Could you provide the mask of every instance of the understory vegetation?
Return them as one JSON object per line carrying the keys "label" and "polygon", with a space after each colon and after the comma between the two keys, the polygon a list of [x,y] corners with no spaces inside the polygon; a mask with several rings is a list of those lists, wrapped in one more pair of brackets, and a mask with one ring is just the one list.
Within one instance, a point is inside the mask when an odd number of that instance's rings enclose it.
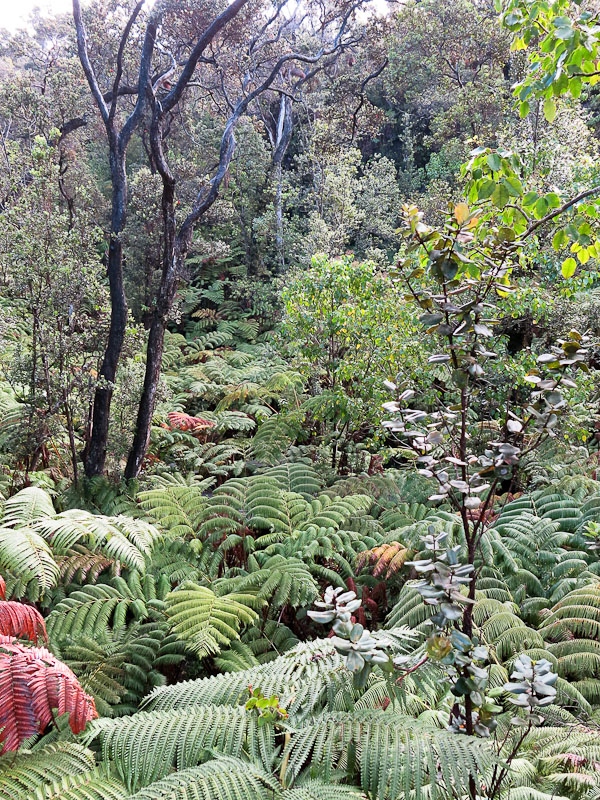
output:
{"label": "understory vegetation", "polygon": [[598,157],[600,12],[586,0],[424,0],[371,8],[367,0],[318,2],[73,0],[73,13],[32,17],[28,30],[0,32],[0,746],[0,799],[13,800],[600,800],[600,171]]}

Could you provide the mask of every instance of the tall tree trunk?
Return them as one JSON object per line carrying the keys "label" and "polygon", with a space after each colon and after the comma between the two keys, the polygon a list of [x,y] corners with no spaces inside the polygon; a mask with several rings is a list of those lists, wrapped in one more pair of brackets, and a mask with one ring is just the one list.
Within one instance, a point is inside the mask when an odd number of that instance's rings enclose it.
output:
{"label": "tall tree trunk", "polygon": [[140,473],[150,440],[151,427],[160,377],[165,333],[168,316],[176,294],[183,257],[179,258],[172,250],[171,255],[164,271],[159,294],[153,316],[148,338],[144,384],[137,415],[135,432],[125,471],[125,479],[135,478]]}
{"label": "tall tree trunk", "polygon": [[[109,155],[112,190],[111,225],[107,271],[109,282],[111,306],[111,317],[108,340],[99,374],[99,383],[96,387],[92,415],[92,431],[85,453],[85,472],[88,477],[102,475],[105,465],[111,403],[118,364],[122,349],[127,322],[127,305],[123,282],[121,234],[125,225],[127,196],[126,153],[129,142],[145,111],[147,89],[151,79],[152,60],[161,12],[150,14],[144,36],[137,85],[133,90],[121,86],[124,54],[132,28],[146,0],[137,0],[123,29],[116,58],[112,91],[103,94],[88,53],[86,29],[83,22],[79,0],[73,0],[73,15],[76,31],[78,53],[82,68],[106,130]],[[134,94],[138,96],[134,107],[119,132],[116,125],[118,100],[121,90],[125,94]]]}
{"label": "tall tree trunk", "polygon": [[127,322],[128,308],[124,289],[122,264],[123,253],[120,235],[125,225],[127,185],[125,166],[125,154],[117,144],[115,148],[111,147],[111,173],[113,189],[112,196],[111,235],[109,246],[107,272],[110,287],[111,317],[107,344],[99,374],[99,383],[95,392],[92,416],[92,431],[85,458],[85,475],[91,477],[103,474],[105,465],[110,416],[110,410],[117,370],[123,344]]}
{"label": "tall tree trunk", "polygon": [[142,467],[149,443],[153,416],[160,377],[166,325],[175,296],[179,278],[186,254],[180,252],[176,238],[175,197],[175,183],[170,173],[163,176],[163,193],[162,202],[165,237],[165,245],[162,276],[148,337],[144,386],[138,409],[135,432],[125,471],[125,479],[136,478]]}
{"label": "tall tree trunk", "polygon": [[285,253],[283,212],[282,181],[283,174],[282,163],[291,139],[293,129],[292,120],[292,99],[286,95],[281,95],[275,147],[272,159],[275,188],[276,234],[276,245],[279,268],[282,273],[285,269]]}
{"label": "tall tree trunk", "polygon": [[163,121],[160,116],[154,116],[150,134],[152,151],[157,160],[163,184],[162,207],[164,238],[163,265],[161,279],[148,337],[144,384],[137,415],[135,432],[125,471],[125,479],[131,479],[137,477],[142,467],[150,439],[152,418],[154,411],[158,386],[160,378],[166,323],[176,293],[180,269],[183,265],[187,248],[182,253],[176,234],[175,195],[175,179],[164,156],[162,148],[163,132]]}
{"label": "tall tree trunk", "polygon": [[164,345],[165,321],[156,309],[154,313],[148,339],[146,359],[146,369],[142,395],[138,409],[135,432],[125,471],[125,479],[131,479],[136,478],[142,468],[150,439],[151,427],[161,370],[162,357]]}

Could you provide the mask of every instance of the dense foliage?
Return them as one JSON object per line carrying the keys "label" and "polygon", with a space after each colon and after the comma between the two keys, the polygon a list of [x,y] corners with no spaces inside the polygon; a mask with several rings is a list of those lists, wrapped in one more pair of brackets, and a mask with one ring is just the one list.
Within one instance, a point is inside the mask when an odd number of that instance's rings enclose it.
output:
{"label": "dense foliage", "polygon": [[412,0],[396,4],[192,0],[73,0],[73,15],[33,16],[28,30],[0,33],[0,708],[0,799],[22,800],[600,800],[600,590],[599,244],[598,107],[600,16],[594,2],[562,0]]}

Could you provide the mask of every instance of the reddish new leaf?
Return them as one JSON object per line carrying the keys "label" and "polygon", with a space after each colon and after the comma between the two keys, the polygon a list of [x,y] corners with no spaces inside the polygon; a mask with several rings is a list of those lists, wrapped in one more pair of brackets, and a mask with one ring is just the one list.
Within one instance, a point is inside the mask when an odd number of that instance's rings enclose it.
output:
{"label": "reddish new leaf", "polygon": [[357,558],[357,569],[361,570],[368,564],[373,566],[373,575],[376,577],[383,576],[387,579],[396,573],[403,565],[409,556],[409,550],[401,543],[394,541],[360,553]]}
{"label": "reddish new leaf", "polygon": [[199,417],[194,417],[181,412],[171,412],[167,415],[172,428],[190,432],[193,434],[197,434],[202,433],[205,429],[210,428],[215,426],[215,423]]}
{"label": "reddish new leaf", "polygon": [[85,693],[72,671],[45,648],[25,646],[8,636],[0,636],[0,730],[0,740],[3,752],[17,749],[25,739],[42,732],[55,717],[55,710],[58,715],[68,713],[71,730],[77,734],[84,729],[87,722],[97,716],[93,698]]}
{"label": "reddish new leaf", "polygon": [[0,574],[0,599],[5,601],[6,597],[6,584],[4,578]]}
{"label": "reddish new leaf", "polygon": [[47,641],[47,634],[44,619],[36,608],[17,602],[5,601],[0,603],[0,635],[21,638],[27,638],[36,643],[40,637]]}

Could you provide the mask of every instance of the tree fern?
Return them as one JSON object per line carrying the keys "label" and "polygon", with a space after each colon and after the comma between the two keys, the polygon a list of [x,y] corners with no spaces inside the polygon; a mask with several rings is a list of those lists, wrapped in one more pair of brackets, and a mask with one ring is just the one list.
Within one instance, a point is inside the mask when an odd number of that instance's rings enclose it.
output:
{"label": "tree fern", "polygon": [[322,479],[317,471],[313,466],[293,462],[289,463],[284,463],[264,470],[263,474],[269,478],[275,479],[282,490],[302,495],[305,499],[309,500],[317,494],[322,487],[323,483]]}
{"label": "tree fern", "polygon": [[335,529],[341,529],[347,526],[347,523],[362,512],[366,512],[371,508],[373,500],[369,495],[358,494],[349,495],[344,498],[331,498],[327,495],[322,495],[311,502],[312,513],[310,519],[303,524],[301,529],[313,530],[322,527],[331,527]]}
{"label": "tree fern", "polygon": [[0,635],[18,638],[26,638],[34,642],[41,638],[48,640],[44,620],[36,608],[21,603],[8,601],[0,601]]}
{"label": "tree fern", "polygon": [[36,580],[42,593],[54,585],[59,575],[55,556],[70,555],[73,547],[83,544],[94,549],[110,560],[121,562],[130,568],[143,570],[154,545],[160,537],[158,530],[148,523],[125,516],[109,517],[75,509],[56,514],[50,496],[42,489],[31,487],[18,492],[4,506],[3,523],[4,527],[0,527],[0,567]]}
{"label": "tree fern", "polygon": [[258,725],[258,717],[243,707],[199,705],[190,708],[168,711],[140,712],[132,716],[113,720],[101,719],[91,724],[85,738],[88,743],[99,738],[104,759],[113,763],[118,774],[130,791],[146,786],[170,773],[173,767],[179,770],[199,764],[205,758],[206,750],[239,757],[245,753],[268,769],[274,754],[274,735],[272,727]]}
{"label": "tree fern", "polygon": [[230,591],[245,595],[254,595],[259,601],[263,601],[273,608],[280,609],[288,604],[294,607],[310,606],[319,593],[319,588],[304,561],[297,558],[273,555],[257,563],[257,559],[251,559],[250,568],[253,564],[257,565],[245,575],[217,581],[215,585],[219,592]]}
{"label": "tree fern", "polygon": [[149,518],[163,530],[174,536],[192,537],[196,535],[199,527],[206,501],[205,495],[215,482],[213,478],[195,480],[190,484],[181,478],[169,480],[164,479],[154,488],[140,492],[137,497],[139,504]]}
{"label": "tree fern", "polygon": [[38,787],[35,794],[31,796],[31,800],[126,800],[127,796],[123,783],[109,775],[106,767],[97,767],[84,774],[66,776]]}
{"label": "tree fern", "polygon": [[73,637],[85,636],[91,638],[101,638],[108,635],[111,628],[117,629],[125,624],[126,615],[129,611],[140,618],[146,617],[146,608],[142,601],[128,593],[124,594],[121,590],[111,585],[98,584],[94,586],[87,586],[73,592],[66,598],[58,603],[47,619],[47,626],[51,639],[59,640],[68,636]]}
{"label": "tree fern", "polygon": [[121,568],[119,562],[114,559],[93,552],[82,545],[74,545],[68,554],[56,558],[59,568],[60,582],[67,585],[73,583],[83,584],[88,582],[95,583],[103,573],[112,576],[120,574]]}
{"label": "tree fern", "polygon": [[238,759],[221,756],[197,767],[188,768],[166,777],[139,791],[132,796],[131,800],[213,800],[218,797],[227,800],[272,800],[279,796],[277,783],[272,776],[252,763]]}
{"label": "tree fern", "polygon": [[61,658],[75,673],[85,691],[94,697],[97,710],[103,717],[133,713],[144,695],[153,688],[165,684],[166,680],[160,669],[176,666],[184,660],[184,645],[170,632],[166,623],[147,622],[130,624],[126,627],[112,631],[110,636],[94,639],[84,636],[62,642],[59,650]]}
{"label": "tree fern", "polygon": [[573,637],[578,637],[591,639],[596,641],[600,640],[600,582],[595,582],[573,591],[568,594],[551,609],[551,613],[545,619],[540,631],[542,635],[555,640]]}
{"label": "tree fern", "polygon": [[335,785],[327,784],[317,780],[309,780],[302,781],[300,786],[280,792],[282,800],[366,800],[366,795],[356,787],[343,785]]}
{"label": "tree fern", "polygon": [[76,638],[80,636],[91,638],[101,638],[124,626],[130,618],[140,621],[148,620],[157,621],[165,620],[164,599],[170,590],[170,583],[161,580],[155,581],[153,576],[149,574],[140,575],[135,572],[130,572],[126,580],[121,577],[113,577],[109,583],[86,586],[74,589],[68,596],[58,602],[47,619],[47,626],[50,638],[58,641],[67,637]]}
{"label": "tree fern", "polygon": [[44,648],[26,647],[9,637],[1,637],[0,644],[0,739],[3,752],[17,749],[24,740],[44,731],[54,718],[54,708],[60,714],[68,713],[70,726],[75,733],[80,732],[89,720],[97,716],[93,699],[83,691],[75,676],[67,666],[56,659],[54,655]]}
{"label": "tree fern", "polygon": [[[275,695],[279,697],[283,706],[298,719],[325,707],[328,688],[337,681],[343,668],[344,660],[336,650],[330,639],[319,639],[301,643],[296,647],[271,661],[244,671],[184,682],[154,690],[144,701],[144,707],[159,710],[177,709],[200,703],[236,705],[240,703],[249,684],[260,688],[265,696]],[[407,636],[406,629],[399,629],[396,643],[393,630],[373,634],[391,641],[391,653],[403,652]]]}
{"label": "tree fern", "polygon": [[491,750],[487,744],[476,739],[452,734],[435,728],[419,724],[412,718],[379,710],[369,710],[360,712],[323,714],[319,719],[297,730],[288,746],[286,776],[290,778],[298,774],[308,762],[328,780],[335,770],[343,770],[350,777],[355,774],[360,778],[362,788],[376,798],[422,797],[443,798],[451,792],[453,786],[466,786],[471,775],[478,783],[487,772],[494,760]]}
{"label": "tree fern", "polygon": [[4,504],[2,524],[11,527],[25,526],[41,518],[54,516],[55,512],[51,497],[43,489],[36,487],[28,487],[18,492]]}
{"label": "tree fern", "polygon": [[26,587],[30,580],[34,582],[36,590],[34,594],[36,598],[42,595],[55,585],[59,575],[59,570],[50,548],[45,540],[35,531],[25,527],[16,528],[0,527],[0,568],[17,574],[20,578],[22,585]]}
{"label": "tree fern", "polygon": [[301,430],[304,415],[298,411],[274,414],[261,422],[252,440],[250,452],[253,458],[264,464],[273,465],[280,461]]}
{"label": "tree fern", "polygon": [[240,641],[233,641],[229,649],[222,652],[219,656],[215,657],[215,663],[221,672],[231,672],[249,669],[269,662],[286,652],[296,647],[299,643],[298,639],[287,626],[274,620],[268,620],[259,628],[258,626],[249,628],[242,634]]}
{"label": "tree fern", "polygon": [[317,529],[310,527],[309,530],[297,531],[291,536],[266,547],[263,553],[256,553],[256,558],[262,563],[263,559],[277,554],[290,558],[300,558],[316,580],[343,587],[346,579],[353,577],[360,569],[355,564],[360,553],[380,544],[383,537],[379,534],[367,534],[354,531],[337,530],[333,528],[321,528]]}
{"label": "tree fern", "polygon": [[221,648],[229,645],[231,641],[239,638],[239,632],[242,624],[251,625],[259,617],[251,606],[256,605],[255,599],[247,594],[233,594],[218,596],[208,588],[186,581],[166,598],[166,609],[170,624],[178,637],[185,641],[188,647],[200,657],[220,652]]}
{"label": "tree fern", "polygon": [[153,526],[143,521],[124,516],[112,517],[105,517],[80,510],[70,510],[51,517],[40,518],[33,523],[33,528],[51,543],[53,551],[57,554],[65,554],[76,544],[90,545],[109,558],[120,562],[132,569],[145,570],[146,560],[151,554],[154,544],[160,537],[158,530]]}
{"label": "tree fern", "polygon": [[64,778],[76,778],[80,776],[87,776],[94,772],[96,766],[94,753],[80,744],[69,742],[59,742],[59,743],[32,750],[21,750],[16,753],[10,753],[0,757],[0,799],[5,800],[32,800],[43,794],[46,786],[54,784]]}

